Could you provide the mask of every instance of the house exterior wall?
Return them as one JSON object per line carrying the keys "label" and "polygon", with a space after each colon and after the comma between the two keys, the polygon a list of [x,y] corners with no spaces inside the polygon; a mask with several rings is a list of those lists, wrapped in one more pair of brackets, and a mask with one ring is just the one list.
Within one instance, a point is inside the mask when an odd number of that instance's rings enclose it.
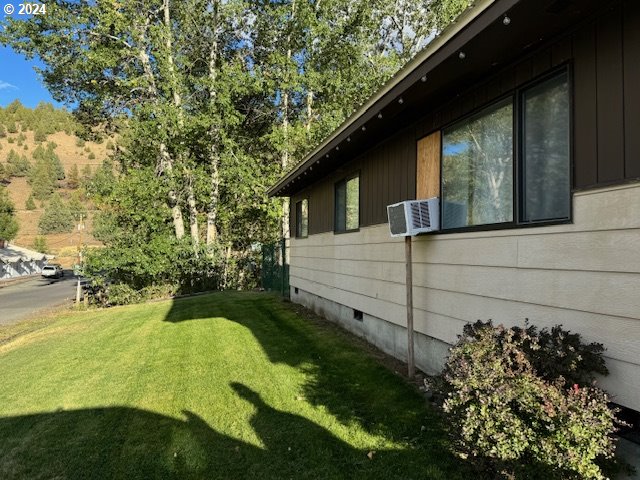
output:
{"label": "house exterior wall", "polygon": [[[613,394],[615,402],[640,411],[640,195],[640,61],[640,2],[626,1],[522,59],[473,88],[438,105],[424,106],[425,116],[413,126],[391,135],[329,176],[293,196],[292,206],[301,198],[309,199],[309,237],[291,240],[291,298],[322,313],[401,359],[406,355],[405,269],[403,239],[391,239],[386,222],[386,205],[416,197],[416,141],[565,64],[572,74],[573,138],[572,218],[570,224],[426,235],[414,238],[414,295],[417,366],[430,373],[442,368],[448,349],[466,322],[491,319],[497,323],[522,325],[526,318],[539,327],[558,325],[582,334],[585,340],[604,343],[610,376],[601,379],[601,385]],[[342,234],[333,234],[334,183],[353,172],[360,172],[360,231]],[[354,319],[353,309],[362,312],[362,321]],[[295,210],[290,217],[295,226]]]}
{"label": "house exterior wall", "polygon": [[[413,239],[415,330],[441,344],[453,344],[466,322],[491,319],[497,323],[523,325],[525,317],[539,327],[561,324],[566,328],[582,334],[586,341],[602,342],[606,347],[606,358],[611,374],[600,381],[621,404],[640,411],[640,240],[640,183],[581,192],[574,195],[574,223],[539,228],[421,236]],[[290,283],[292,300],[314,308],[398,357],[403,358],[406,326],[404,240],[390,237],[387,225],[377,225],[347,235],[321,234],[291,241]],[[432,373],[443,365],[446,348],[435,344],[438,355],[427,363],[419,359],[428,355],[418,351],[418,367]],[[363,312],[363,322],[353,320],[353,308]],[[377,324],[381,320],[391,324],[386,332]]]}

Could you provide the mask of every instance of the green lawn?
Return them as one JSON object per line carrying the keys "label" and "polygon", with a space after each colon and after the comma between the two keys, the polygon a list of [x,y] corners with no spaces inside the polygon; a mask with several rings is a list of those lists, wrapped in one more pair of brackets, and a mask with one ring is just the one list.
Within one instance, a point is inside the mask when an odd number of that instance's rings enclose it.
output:
{"label": "green lawn", "polygon": [[301,318],[292,307],[269,295],[254,293],[219,293],[192,298],[98,311],[68,313],[35,330],[21,329],[19,334],[0,335],[0,475],[2,479],[158,478],[355,479],[452,479],[465,477],[465,469],[447,452],[445,436],[436,417],[416,391],[336,328]]}

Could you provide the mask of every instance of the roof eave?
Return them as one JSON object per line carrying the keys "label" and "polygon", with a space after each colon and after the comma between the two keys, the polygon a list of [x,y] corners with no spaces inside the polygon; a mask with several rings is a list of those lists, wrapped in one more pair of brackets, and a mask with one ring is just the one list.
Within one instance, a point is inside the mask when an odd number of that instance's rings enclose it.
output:
{"label": "roof eave", "polygon": [[477,0],[438,35],[419,53],[396,73],[391,79],[354,113],[349,117],[329,136],[317,147],[300,161],[295,167],[266,192],[270,196],[280,196],[280,192],[295,179],[311,167],[317,160],[318,155],[330,144],[370,111],[379,111],[377,105],[397,86],[420,66],[455,37],[459,33],[498,0]]}

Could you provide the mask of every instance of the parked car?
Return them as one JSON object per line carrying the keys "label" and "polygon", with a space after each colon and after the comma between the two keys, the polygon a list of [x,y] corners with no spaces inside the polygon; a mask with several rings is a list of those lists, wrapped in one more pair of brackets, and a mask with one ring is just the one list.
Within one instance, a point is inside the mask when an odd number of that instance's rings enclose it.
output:
{"label": "parked car", "polygon": [[42,276],[48,278],[59,278],[64,276],[64,272],[61,266],[56,264],[51,264],[49,265],[45,265],[42,270]]}

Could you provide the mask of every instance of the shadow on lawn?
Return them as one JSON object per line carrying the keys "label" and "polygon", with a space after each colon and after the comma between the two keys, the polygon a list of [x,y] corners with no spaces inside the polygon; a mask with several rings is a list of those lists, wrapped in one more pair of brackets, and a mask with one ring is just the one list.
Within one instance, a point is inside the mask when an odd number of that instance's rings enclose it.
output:
{"label": "shadow on lawn", "polygon": [[[67,411],[0,418],[0,477],[4,479],[58,478],[195,479],[234,479],[257,478],[263,479],[416,478],[425,478],[425,459],[418,458],[411,450],[377,452],[371,461],[363,451],[354,449],[321,427],[300,416],[279,411],[266,404],[257,393],[242,384],[234,383],[232,387],[240,397],[254,405],[255,412],[250,424],[265,447],[261,448],[217,432],[194,413],[184,412],[185,419],[181,420],[138,409],[122,407]],[[445,472],[432,465],[428,471],[428,478],[451,478],[451,472]]]}
{"label": "shadow on lawn", "polygon": [[443,441],[446,437],[438,416],[424,406],[424,401],[419,394],[406,386],[403,380],[385,367],[374,361],[360,348],[353,345],[353,338],[342,333],[333,326],[304,319],[289,306],[273,296],[259,293],[224,292],[201,297],[176,300],[164,320],[169,322],[200,321],[221,317],[245,326],[251,331],[273,363],[281,363],[307,371],[308,380],[304,387],[304,397],[312,404],[325,407],[345,425],[353,422],[370,432],[398,442],[413,440],[423,457],[420,461],[443,465],[456,463]]}

